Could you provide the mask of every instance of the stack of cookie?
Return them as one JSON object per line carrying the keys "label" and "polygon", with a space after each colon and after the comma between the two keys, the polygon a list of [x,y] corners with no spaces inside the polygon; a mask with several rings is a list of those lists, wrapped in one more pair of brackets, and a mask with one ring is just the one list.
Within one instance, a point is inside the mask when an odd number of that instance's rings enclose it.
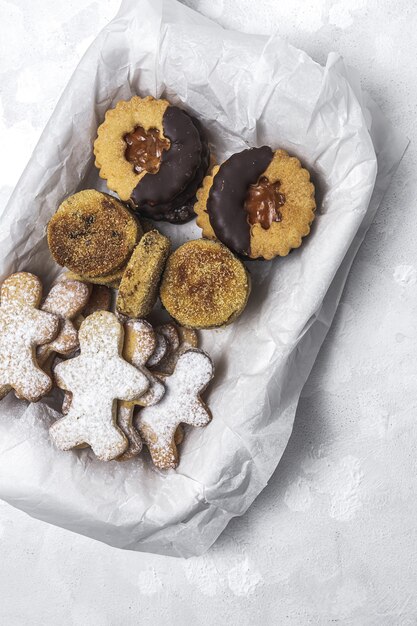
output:
{"label": "stack of cookie", "polygon": [[[6,278],[1,288],[0,321],[0,399],[13,389],[17,397],[34,403],[50,392],[54,384],[64,391],[62,416],[49,430],[56,447],[65,450],[89,446],[100,460],[128,460],[139,454],[145,442],[155,466],[162,469],[175,468],[178,462],[177,446],[183,439],[182,423],[202,427],[212,419],[200,396],[213,376],[213,365],[208,355],[198,348],[196,329],[218,328],[234,322],[244,311],[251,289],[249,273],[241,259],[272,259],[300,246],[315,216],[314,185],[297,158],[266,146],[244,150],[208,172],[210,153],[201,125],[193,116],[163,100],[135,97],[107,112],[94,145],[97,168],[115,197],[89,188],[65,199],[50,220],[47,231],[50,253],[65,272],[43,301],[40,279],[23,271]],[[173,252],[168,238],[159,232],[153,221],[163,220],[179,225],[196,216],[204,238],[186,242]],[[148,321],[158,297],[173,321],[154,328]]]}
{"label": "stack of cookie", "polygon": [[107,181],[108,188],[142,214],[156,220],[164,220],[174,223],[184,223],[195,217],[193,208],[196,193],[208,169],[210,154],[207,142],[199,122],[183,110],[161,99],[133,97],[130,101],[122,101],[106,113],[105,120],[98,130],[98,136],[94,145],[94,152],[101,177]]}
{"label": "stack of cookie", "polygon": [[197,332],[181,328],[170,322],[153,328],[146,320],[130,319],[123,323],[110,310],[110,290],[106,287],[88,286],[83,282],[63,277],[54,285],[42,303],[42,284],[38,277],[24,271],[7,277],[1,288],[0,321],[0,400],[13,390],[18,398],[34,403],[49,393],[55,384],[64,391],[63,417],[51,426],[50,435],[57,447],[64,450],[89,446],[102,461],[131,459],[140,453],[144,441],[156,467],[163,469],[176,467],[178,460],[177,446],[184,438],[180,423],[204,427],[212,417],[199,396],[213,376],[213,365],[207,354],[198,349]]}

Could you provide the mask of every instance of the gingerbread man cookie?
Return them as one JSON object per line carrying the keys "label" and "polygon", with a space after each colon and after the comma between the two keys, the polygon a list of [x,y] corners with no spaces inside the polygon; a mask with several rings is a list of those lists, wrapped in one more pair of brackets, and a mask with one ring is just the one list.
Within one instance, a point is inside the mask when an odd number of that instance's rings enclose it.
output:
{"label": "gingerbread man cookie", "polygon": [[160,374],[169,375],[173,373],[177,362],[180,355],[189,349],[198,347],[198,337],[197,332],[193,329],[187,329],[180,326],[176,326],[172,323],[168,323],[155,328],[156,334],[161,334],[165,339],[167,343],[167,350],[164,356],[156,363],[155,370]]}
{"label": "gingerbread man cookie", "polygon": [[64,451],[84,443],[89,444],[98,458],[105,461],[111,460],[122,454],[128,445],[127,439],[116,425],[117,405],[116,400],[134,400],[144,393],[149,387],[148,379],[142,372],[125,361],[121,355],[123,340],[123,328],[113,313],[102,311],[91,314],[82,324],[79,333],[81,355],[61,363],[56,367],[54,372],[58,386],[67,391],[72,392],[72,401],[67,415],[52,425],[50,429],[50,435],[56,446]]}
{"label": "gingerbread man cookie", "polygon": [[204,426],[211,420],[211,414],[202,401],[199,394],[205,389],[213,376],[213,364],[208,355],[201,350],[191,349],[181,355],[178,360],[174,373],[164,379],[166,387],[166,393],[159,403],[151,407],[146,407],[139,412],[136,425],[150,452],[154,464],[161,469],[175,468],[178,463],[178,454],[175,441],[175,432],[180,423],[184,423],[198,427]]}
{"label": "gingerbread man cookie", "polygon": [[13,388],[18,397],[33,402],[37,401],[52,389],[52,380],[46,373],[41,370],[36,360],[36,347],[52,340],[57,334],[59,327],[58,316],[38,310],[42,296],[42,285],[38,277],[30,273],[24,272],[19,272],[8,277],[3,283],[1,289],[0,320],[0,400]]}
{"label": "gingerbread man cookie", "polygon": [[155,348],[153,353],[147,362],[147,367],[155,367],[164,357],[168,351],[168,345],[166,339],[161,333],[157,332],[155,333],[156,343]]}
{"label": "gingerbread man cookie", "polygon": [[143,406],[150,406],[159,402],[165,392],[165,388],[163,384],[145,368],[146,363],[155,350],[156,341],[155,334],[150,324],[143,320],[130,320],[125,323],[125,338],[123,352],[123,357],[147,376],[149,383],[149,389],[139,398],[130,402],[123,401],[119,401],[118,406],[118,416],[117,421],[118,425],[125,435],[129,443],[127,450],[117,459],[122,461],[130,459],[139,454],[142,448],[142,442],[139,434],[132,424],[133,414],[136,405]]}
{"label": "gingerbread man cookie", "polygon": [[158,361],[154,368],[158,373],[171,374],[174,368],[172,363],[179,348],[180,342],[178,331],[176,325],[172,323],[166,323],[155,327],[156,336],[162,336],[165,340],[166,347],[165,354]]}
{"label": "gingerbread man cookie", "polygon": [[62,280],[53,285],[41,308],[44,311],[57,315],[60,321],[60,330],[57,336],[53,341],[38,348],[37,355],[39,363],[43,365],[51,354],[55,353],[66,356],[71,354],[79,348],[78,336],[78,332],[73,322],[86,305],[89,299],[91,291],[91,286],[75,280]]}

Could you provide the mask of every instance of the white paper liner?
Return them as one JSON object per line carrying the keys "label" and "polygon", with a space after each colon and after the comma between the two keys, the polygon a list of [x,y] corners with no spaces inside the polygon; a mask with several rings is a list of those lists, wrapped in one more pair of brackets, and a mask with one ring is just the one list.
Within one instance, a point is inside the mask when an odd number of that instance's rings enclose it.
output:
{"label": "white paper liner", "polygon": [[[282,260],[249,263],[254,288],[247,309],[238,321],[226,329],[203,332],[203,346],[215,360],[216,374],[207,397],[215,419],[205,430],[190,429],[180,450],[181,463],[176,471],[158,472],[145,455],[126,463],[100,463],[88,450],[64,453],[55,449],[48,438],[48,424],[59,415],[44,402],[28,406],[10,394],[0,404],[0,497],[32,516],[122,548],[180,556],[200,555],[213,543],[233,516],[243,514],[266,484],[277,465],[289,440],[299,396],[332,320],[352,261],[407,145],[407,140],[392,128],[369,97],[362,92],[356,75],[345,67],[341,58],[331,53],[325,68],[275,36],[270,38],[229,31],[174,0],[125,0],[116,18],[98,36],[82,60],[62,96],[2,216],[0,232],[0,278],[20,269],[39,274],[47,287],[59,271],[48,252],[45,225],[65,196],[87,187],[105,188],[93,164],[92,145],[106,110],[132,94],[164,96],[196,115],[206,128],[218,161],[248,146],[281,147],[296,155],[313,173],[319,208],[312,232],[301,248]],[[202,234],[193,223],[184,227],[162,226],[176,244]]]}

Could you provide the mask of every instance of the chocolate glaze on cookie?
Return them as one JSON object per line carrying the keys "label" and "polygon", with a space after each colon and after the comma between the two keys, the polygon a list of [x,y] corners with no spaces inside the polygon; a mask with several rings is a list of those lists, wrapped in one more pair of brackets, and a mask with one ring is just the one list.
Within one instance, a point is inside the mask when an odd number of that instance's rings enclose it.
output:
{"label": "chocolate glaze on cookie", "polygon": [[250,251],[250,226],[247,212],[243,209],[250,185],[256,184],[259,178],[264,172],[273,158],[273,150],[267,146],[259,148],[248,149],[232,155],[228,160],[223,163],[214,178],[207,203],[207,210],[213,230],[218,239],[237,253],[247,255]]}
{"label": "chocolate glaze on cookie", "polygon": [[[147,173],[133,191],[132,199],[140,212],[155,219],[167,219],[166,215],[172,210],[173,199],[184,191],[195,178],[202,159],[202,143],[199,132],[191,117],[187,113],[175,106],[168,106],[163,116],[163,122],[164,136],[170,140],[171,144],[170,148],[163,152],[158,173],[152,174]],[[191,196],[187,195],[187,199]]]}
{"label": "chocolate glaze on cookie", "polygon": [[140,210],[142,214],[156,220],[164,220],[173,223],[183,223],[187,222],[195,217],[194,206],[196,199],[196,193],[202,182],[209,166],[210,156],[210,152],[207,140],[204,135],[200,123],[194,118],[192,118],[194,124],[197,128],[199,132],[202,146],[200,163],[193,178],[184,190],[177,195],[168,203],[151,206],[147,204],[141,206]]}

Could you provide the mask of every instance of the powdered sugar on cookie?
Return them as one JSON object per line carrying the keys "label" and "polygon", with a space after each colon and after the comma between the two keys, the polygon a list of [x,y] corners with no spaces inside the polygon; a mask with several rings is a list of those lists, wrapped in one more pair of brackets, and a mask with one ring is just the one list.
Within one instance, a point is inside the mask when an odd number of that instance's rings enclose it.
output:
{"label": "powdered sugar on cookie", "polygon": [[159,403],[151,407],[146,407],[140,411],[136,423],[138,429],[144,441],[148,447],[154,464],[161,469],[175,468],[178,463],[178,455],[174,438],[176,430],[180,423],[184,423],[198,427],[204,426],[212,419],[209,411],[202,401],[199,395],[206,387],[213,376],[213,363],[207,354],[200,350],[192,349],[179,356],[173,376],[165,377],[166,393]]}
{"label": "powdered sugar on cookie", "polygon": [[73,321],[86,305],[89,299],[91,291],[91,286],[79,281],[73,280],[61,280],[52,287],[42,306],[42,310],[57,315],[60,321],[60,329],[56,338],[51,342],[39,348],[37,355],[40,363],[43,364],[51,353],[55,353],[67,356],[79,348],[78,333]]}
{"label": "powdered sugar on cookie", "polygon": [[57,383],[62,389],[72,392],[73,396],[67,416],[53,424],[50,429],[51,437],[59,449],[67,450],[85,442],[91,446],[97,457],[103,460],[111,460],[123,453],[127,446],[127,439],[116,425],[117,409],[116,399],[130,401],[135,400],[146,391],[149,385],[147,377],[139,370],[125,361],[120,355],[123,341],[123,330],[115,315],[109,312],[99,311],[91,315],[82,323],[79,334],[81,352],[80,356],[61,363],[54,369]]}
{"label": "powdered sugar on cookie", "polygon": [[18,397],[33,402],[38,401],[41,397],[49,392],[52,386],[52,381],[48,375],[40,369],[35,357],[36,347],[50,341],[56,336],[59,326],[59,320],[55,315],[37,310],[42,296],[42,285],[40,281],[35,275],[25,272],[19,272],[8,277],[3,283],[1,290],[0,319],[0,400],[13,388]]}

